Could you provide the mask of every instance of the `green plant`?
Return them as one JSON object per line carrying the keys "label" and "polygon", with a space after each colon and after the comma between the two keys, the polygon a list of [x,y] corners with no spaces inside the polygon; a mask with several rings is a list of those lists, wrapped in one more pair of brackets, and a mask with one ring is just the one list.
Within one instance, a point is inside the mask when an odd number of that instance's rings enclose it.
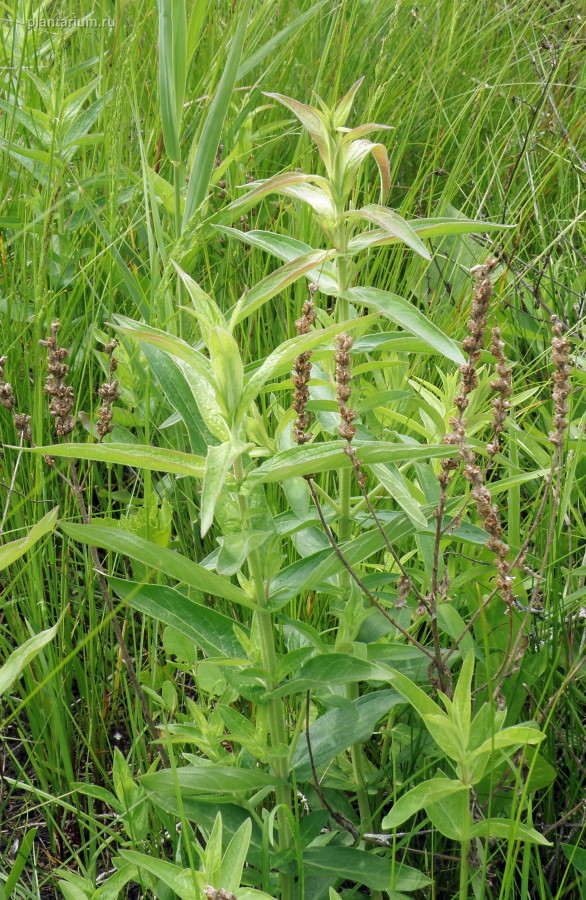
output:
{"label": "green plant", "polygon": [[[27,29],[24,4],[0,17],[1,134],[4,138],[0,214],[0,332],[36,444],[50,444],[37,343],[57,314],[70,355],[75,410],[96,438],[94,389],[108,361],[93,349],[95,340],[110,342],[95,326],[118,312],[181,335],[209,357],[187,303],[209,329],[208,292],[228,320],[246,285],[262,282],[274,265],[255,235],[262,228],[287,262],[312,248],[333,249],[310,208],[289,195],[263,197],[246,211],[226,211],[242,184],[291,169],[312,173],[310,142],[284,107],[259,91],[340,93],[362,71],[369,79],[357,96],[362,121],[393,123],[389,204],[401,214],[518,222],[514,232],[430,238],[431,263],[395,242],[350,259],[349,281],[402,295],[452,340],[463,337],[470,269],[490,254],[498,259],[492,310],[516,379],[499,451],[488,468],[486,487],[499,510],[508,567],[534,529],[523,565],[515,570],[511,611],[492,592],[495,561],[472,490],[484,494],[457,469],[446,490],[445,526],[462,507],[462,524],[441,536],[437,585],[451,584],[431,613],[417,599],[430,593],[440,464],[417,458],[364,464],[361,440],[439,446],[449,428],[459,377],[426,344],[382,318],[349,348],[343,332],[335,353],[348,354],[349,420],[337,420],[339,387],[329,340],[293,360],[294,377],[308,376],[305,412],[315,455],[342,424],[358,430],[328,471],[324,461],[311,482],[266,480],[265,499],[282,537],[274,597],[289,598],[273,615],[278,663],[288,652],[295,675],[305,654],[345,653],[395,667],[423,687],[439,678],[430,658],[366,599],[329,540],[338,538],[341,462],[360,460],[369,500],[392,541],[375,546],[375,521],[350,465],[352,542],[342,553],[373,598],[437,660],[437,642],[446,660],[445,680],[457,684],[461,652],[475,651],[474,707],[506,705],[508,725],[534,718],[547,738],[494,768],[476,788],[476,817],[532,824],[556,846],[478,839],[470,864],[471,888],[484,897],[572,897],[580,871],[559,848],[580,843],[583,580],[582,376],[576,374],[564,467],[550,478],[552,416],[545,360],[552,311],[579,348],[581,275],[580,22],[578,4],[520,3],[480,10],[469,0],[441,0],[422,7],[374,2],[259,4],[252,10],[232,94],[227,82],[219,115],[209,115],[243,12],[228,1],[186,4],[186,63],[179,135],[182,172],[197,171],[203,202],[183,226],[186,186],[162,141],[164,102],[154,77],[162,34],[155,4],[96,8],[116,22],[109,28]],[[236,662],[246,656],[231,627],[250,628],[251,611],[210,594],[193,614],[197,586],[166,595],[176,580],[111,551],[95,552],[62,535],[44,543],[1,574],[0,641],[9,651],[68,612],[58,633],[21,677],[19,696],[5,695],[7,739],[0,751],[3,869],[13,864],[12,845],[40,824],[14,895],[34,900],[53,883],[45,851],[83,878],[84,890],[94,893],[119,846],[197,870],[189,855],[210,836],[221,794],[143,802],[143,830],[123,833],[110,790],[101,800],[84,789],[112,785],[115,744],[138,773],[147,771],[155,749],[144,738],[150,713],[181,765],[204,758],[233,769],[270,767],[259,702],[235,696],[215,658],[226,645]],[[420,721],[399,699],[384,713],[389,682],[358,681],[348,707],[345,685],[319,683],[284,697],[289,737],[297,731],[291,828],[297,861],[286,864],[311,898],[335,870],[339,896],[355,896],[366,874],[374,893],[389,886],[388,862],[410,864],[432,879],[425,892],[456,890],[460,871],[449,840],[420,813],[399,833],[378,835],[388,807],[421,781],[453,772]],[[122,397],[113,407],[111,442],[139,446],[154,469],[139,469],[129,452],[124,462],[77,463],[83,497],[94,518],[202,564],[193,580],[216,565],[236,588],[243,548],[235,509],[225,508],[230,475],[204,538],[199,532],[201,467],[164,452],[187,449],[204,460],[213,441],[176,361],[126,337],[117,351]],[[103,96],[107,104],[55,183],[39,183],[20,158],[43,147],[11,109],[49,111],[30,73],[68,95],[100,78],[79,114]],[[18,454],[8,418],[2,427],[1,489],[12,492],[3,517],[12,540],[58,502],[64,522],[81,519],[75,492],[38,455]],[[246,817],[254,823],[244,878],[276,894],[277,850],[273,791],[266,785],[222,803],[227,839]],[[233,330],[246,378],[293,330],[306,294],[303,277],[286,285]],[[285,372],[267,381],[248,417],[257,453],[289,450],[292,385]],[[483,351],[466,415],[467,445],[484,471],[490,426],[492,356]],[[142,709],[129,678],[95,572],[96,566],[119,577],[116,611],[148,706]],[[193,629],[144,616],[122,598],[135,590],[127,578],[143,585],[155,614],[195,618]],[[364,163],[351,199],[355,206],[381,205],[375,165]],[[203,628],[209,606],[228,620],[223,638]],[[322,293],[313,296],[319,329],[332,312]],[[232,240],[209,223],[237,225],[252,240]],[[173,263],[201,283],[193,301]],[[310,281],[328,287],[320,257]],[[317,770],[313,777],[304,732],[309,730]],[[147,446],[178,471],[165,474]],[[407,872],[399,882],[403,893],[417,888]],[[352,603],[362,621],[353,641]],[[306,840],[318,818],[327,831]],[[341,601],[344,580],[351,585],[351,604]],[[214,147],[221,118],[223,147]],[[324,264],[337,277],[336,256]],[[355,832],[366,840],[350,848]]]}
{"label": "green plant", "polygon": [[[201,681],[202,689],[220,700],[208,724],[196,713],[196,725],[166,729],[174,741],[193,740],[207,759],[191,756],[189,766],[153,773],[142,779],[159,803],[183,816],[187,801],[220,800],[223,794],[256,791],[250,809],[275,790],[279,848],[271,865],[279,870],[280,897],[294,896],[294,870],[303,884],[305,867],[312,871],[311,843],[305,853],[295,821],[291,777],[313,780],[319,803],[355,839],[372,827],[371,794],[383,787],[384,771],[369,779],[367,761],[343,718],[328,757],[319,757],[319,728],[308,729],[307,755],[299,753],[303,717],[288,731],[284,699],[313,690],[326,703],[343,685],[349,710],[356,716],[370,696],[373,707],[364,721],[365,733],[399,701],[396,692],[377,690],[361,698],[356,686],[390,681],[419,708],[433,709],[441,747],[460,767],[449,791],[469,810],[471,785],[482,779],[492,751],[511,742],[518,747],[539,742],[540,732],[517,726],[501,731],[503,716],[486,703],[475,719],[483,740],[462,735],[469,714],[473,658],[469,655],[451,701],[446,695],[452,681],[447,662],[469,630],[464,621],[445,611],[448,636],[460,620],[463,631],[450,650],[441,645],[438,607],[447,590],[440,553],[442,539],[458,539],[461,496],[446,496],[454,465],[454,443],[473,473],[475,456],[467,449],[464,419],[453,419],[453,439],[436,443],[406,443],[355,437],[354,412],[347,407],[351,388],[350,331],[361,335],[383,312],[437,352],[462,365],[461,416],[478,381],[475,368],[480,356],[490,297],[490,264],[479,273],[466,364],[459,348],[412,305],[390,293],[366,287],[349,288],[350,256],[367,245],[402,242],[428,256],[418,234],[473,232],[480,224],[444,219],[407,222],[382,206],[347,209],[359,162],[371,151],[376,155],[384,192],[388,187],[386,151],[344,128],[358,82],[335,111],[311,109],[286,98],[318,144],[329,179],[294,172],[255,186],[222,215],[233,215],[276,188],[310,203],[332,247],[323,251],[302,247],[304,252],[245,294],[227,319],[215,302],[183,270],[178,272],[193,304],[202,350],[158,329],[116,316],[118,333],[139,342],[154,373],[165,356],[173,361],[172,376],[184,399],[175,411],[207,438],[207,456],[114,443],[57,445],[41,449],[44,453],[133,465],[201,478],[200,532],[203,539],[216,521],[220,527],[220,548],[202,565],[130,532],[107,524],[61,525],[66,535],[123,555],[186,586],[182,589],[110,581],[120,598],[172,628],[187,631],[210,660],[196,667],[214,674]],[[312,278],[311,298],[297,336],[283,343],[246,373],[234,329],[292,280]],[[423,593],[394,548],[397,538],[427,529],[427,514],[417,512],[397,463],[415,460],[433,474],[428,459],[444,460],[429,593]],[[307,443],[305,408],[310,360],[336,337],[337,400],[342,418],[341,441],[328,439],[329,428],[319,423],[326,440]],[[300,644],[283,656],[279,652],[280,610],[302,592],[337,574],[338,588],[327,587],[339,625],[333,646],[300,622],[287,626]],[[380,550],[387,550],[399,571],[399,595],[418,597],[420,617],[429,618],[434,638],[431,649],[413,632],[421,626],[391,612],[355,572],[357,563]],[[313,743],[322,766],[350,746],[353,778],[360,811],[359,827],[335,811],[318,786]],[[258,399],[266,385],[291,369],[298,371],[295,446],[286,449],[292,415],[278,415],[275,439],[259,424]],[[310,496],[331,547],[281,570],[281,539],[311,525]],[[461,897],[467,892],[469,840],[479,835],[539,840],[536,831],[503,823],[465,827],[445,835],[462,842]],[[409,678],[390,667],[394,657],[410,660],[412,677],[421,681],[426,657],[447,700],[449,718]],[[362,469],[371,471],[379,486],[398,498],[404,511],[388,525],[375,512]],[[283,530],[269,509],[265,485],[282,480],[293,508],[306,510]],[[501,591],[510,572],[500,550],[497,526],[491,526],[482,483],[470,475],[475,500],[500,564]],[[383,655],[372,657],[373,643],[359,639],[361,628],[371,616],[365,598],[387,624]],[[224,599],[253,614],[250,629],[203,605],[203,594]],[[381,891],[390,875],[366,872],[366,851],[355,849],[349,854],[366,885]],[[337,322],[312,304],[324,276],[338,304]],[[338,500],[317,485],[317,475],[338,470]],[[228,760],[218,745],[225,737],[222,723],[231,742],[243,747],[237,758]],[[268,247],[287,244],[282,238],[248,233],[238,235]],[[230,706],[237,698],[254,709],[255,727]],[[354,537],[360,507],[373,522]],[[354,235],[356,221],[374,221],[377,229]],[[424,885],[400,866],[392,877]],[[353,303],[374,307],[376,313],[357,317]],[[342,861],[333,853],[328,870],[333,879]],[[351,477],[356,476],[362,499],[352,499]],[[250,764],[255,759],[271,768],[267,773]],[[425,796],[425,784],[414,789],[416,797]],[[317,313],[323,327],[311,331]],[[501,379],[508,373],[501,355]],[[276,890],[265,877],[264,890]]]}

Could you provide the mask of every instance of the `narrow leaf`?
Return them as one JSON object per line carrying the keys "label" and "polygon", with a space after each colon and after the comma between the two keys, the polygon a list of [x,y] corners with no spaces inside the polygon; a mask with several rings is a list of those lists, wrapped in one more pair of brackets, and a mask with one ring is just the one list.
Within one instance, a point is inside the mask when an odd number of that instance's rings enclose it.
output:
{"label": "narrow leaf", "polygon": [[127,556],[176,580],[182,582],[210,595],[220,597],[248,608],[255,608],[255,604],[241,589],[222,577],[176,552],[148,541],[134,534],[115,527],[100,525],[76,525],[61,523],[61,530],[76,540]]}
{"label": "narrow leaf", "polygon": [[241,9],[240,17],[221,79],[207,115],[201,134],[190,175],[183,219],[183,230],[189,220],[205,199],[214,164],[223,124],[230,103],[240,61],[251,7],[252,0],[244,0]]}
{"label": "narrow leaf", "polygon": [[448,337],[411,303],[395,294],[375,288],[367,287],[357,287],[347,291],[344,296],[354,303],[361,304],[378,309],[398,325],[418,337],[437,352],[443,355],[458,365],[463,365],[464,358],[457,344]]}

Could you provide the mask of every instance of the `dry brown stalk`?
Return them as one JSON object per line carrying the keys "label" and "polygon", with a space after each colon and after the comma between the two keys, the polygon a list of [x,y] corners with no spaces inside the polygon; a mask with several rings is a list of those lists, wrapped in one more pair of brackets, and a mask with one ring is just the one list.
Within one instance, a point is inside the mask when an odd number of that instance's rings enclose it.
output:
{"label": "dry brown stalk", "polygon": [[[308,350],[298,355],[294,362],[294,374],[292,379],[295,389],[292,404],[298,416],[294,424],[294,441],[301,445],[310,441],[313,435],[307,431],[309,424],[309,416],[307,412],[307,404],[309,400],[309,382],[311,375],[311,360],[312,351]],[[316,315],[313,299],[318,286],[310,283],[309,288],[310,297],[303,305],[301,318],[296,321],[296,328],[299,335],[306,335],[315,321]]]}
{"label": "dry brown stalk", "polygon": [[118,345],[117,340],[113,339],[105,345],[104,350],[109,357],[109,363],[110,381],[103,383],[98,392],[102,402],[98,415],[97,430],[101,442],[106,434],[111,433],[114,427],[112,423],[113,415],[112,405],[120,398],[119,382],[113,378],[115,372],[117,367],[117,361],[113,354]]}

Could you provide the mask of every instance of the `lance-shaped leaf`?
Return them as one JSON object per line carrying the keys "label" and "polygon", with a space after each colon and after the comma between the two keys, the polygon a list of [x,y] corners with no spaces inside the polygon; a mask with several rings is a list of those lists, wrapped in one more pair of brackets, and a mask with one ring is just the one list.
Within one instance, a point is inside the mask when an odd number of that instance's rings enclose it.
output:
{"label": "lance-shaped leaf", "polygon": [[257,203],[257,201],[272,193],[280,193],[293,186],[311,183],[316,184],[324,190],[328,190],[328,182],[321,176],[297,172],[285,172],[259,182],[254,182],[248,191],[215,216],[213,221],[219,223],[233,220],[235,216],[240,214]]}
{"label": "lance-shaped leaf", "polygon": [[175,360],[189,386],[206,427],[220,441],[230,440],[230,433],[221,410],[216,399],[215,382],[212,366],[208,358],[181,339],[160,330],[142,324],[122,316],[115,316],[118,330],[143,343],[150,344],[167,353]]}
{"label": "lance-shaped leaf", "polygon": [[343,141],[345,143],[361,138],[377,130],[394,130],[394,127],[385,124],[377,123],[366,123],[351,129],[341,128],[337,129],[344,132]]}
{"label": "lance-shaped leaf", "polygon": [[183,228],[206,197],[213,168],[225,116],[229,107],[240,61],[249,18],[252,0],[244,0],[244,3],[239,5],[241,9],[240,17],[220,81],[207,115],[198,143],[189,180],[183,218]]}
{"label": "lance-shaped leaf", "polygon": [[[242,658],[242,649],[234,633],[234,620],[212,608],[190,599],[180,592],[164,585],[143,585],[116,578],[108,578],[109,582],[118,596],[134,609],[157,620],[168,626],[174,628],[201,648],[208,657],[219,657]],[[248,634],[248,630],[243,626],[238,626]]]}
{"label": "lance-shaped leaf", "polygon": [[493,735],[481,744],[472,754],[473,759],[494,751],[509,748],[519,748],[528,744],[532,745],[539,744],[545,737],[544,733],[535,727],[522,725],[520,726],[511,726]]}
{"label": "lance-shaped leaf", "polygon": [[327,127],[321,113],[313,107],[279,93],[262,92],[267,96],[277,100],[293,112],[307,131],[316,144],[327,171],[331,174],[332,166],[330,140]]}
{"label": "lance-shaped leaf", "polygon": [[3,666],[0,667],[0,697],[7,692],[28,664],[55,635],[60,622],[58,622],[53,627],[42,632],[30,638],[14,651],[10,655]]}
{"label": "lance-shaped leaf", "polygon": [[206,344],[210,326],[211,327],[217,326],[226,328],[227,324],[224,316],[220,309],[213,299],[201,288],[199,284],[180,268],[177,264],[173,263],[178,274],[186,288],[191,299],[193,307],[187,309],[197,318]]}
{"label": "lance-shaped leaf", "polygon": [[161,119],[165,148],[170,159],[175,163],[181,162],[180,138],[186,79],[186,40],[187,30],[185,0],[158,0],[159,16],[159,84]]}
{"label": "lance-shaped leaf", "polygon": [[214,386],[217,398],[227,415],[231,416],[238,407],[241,400],[244,376],[244,371],[238,345],[231,333],[224,328],[217,326],[210,330],[208,347],[214,376]]}
{"label": "lance-shaped leaf", "polygon": [[334,126],[337,127],[345,126],[347,120],[352,108],[356,94],[364,80],[365,76],[363,76],[355,82],[350,89],[338,104],[335,109],[333,118]]}
{"label": "lance-shaped leaf", "polygon": [[317,186],[308,184],[301,184],[299,185],[292,185],[282,189],[278,192],[295,199],[299,199],[306,203],[321,217],[329,221],[333,221],[335,216],[334,208],[329,193]]}
{"label": "lance-shaped leaf", "polygon": [[134,467],[154,471],[183,475],[203,479],[206,462],[204,457],[173,450],[145,445],[114,443],[70,443],[66,443],[41,447],[27,448],[29,452],[59,457],[91,460]]}
{"label": "lance-shaped leaf", "polygon": [[335,249],[312,251],[279,268],[253,287],[235,307],[230,322],[231,330],[236,325],[263,305],[263,304],[307,273],[335,255]]}
{"label": "lance-shaped leaf", "polygon": [[437,352],[442,354],[458,365],[464,364],[464,357],[457,344],[448,337],[411,303],[395,294],[375,288],[365,287],[357,287],[346,291],[344,296],[354,303],[361,304],[378,309],[398,325],[418,337]]}
{"label": "lance-shaped leaf", "polygon": [[[297,475],[304,475],[348,467],[352,465],[345,451],[345,441],[330,441],[322,444],[313,444],[295,447],[281,452],[267,460],[249,474],[243,484],[243,490],[247,493],[260,483],[275,482]],[[442,458],[450,455],[450,448],[445,445],[420,445],[394,444],[382,441],[366,442],[355,440],[358,458],[366,465],[382,462]]]}
{"label": "lance-shaped leaf", "polygon": [[232,465],[236,459],[253,446],[252,444],[245,444],[235,441],[231,441],[215,446],[209,446],[205,466],[205,471],[203,481],[201,503],[201,535],[204,536],[212,525],[216,504]]}
{"label": "lance-shaped leaf", "polygon": [[[482,221],[468,220],[458,220],[451,218],[429,218],[425,219],[406,220],[409,227],[419,236],[428,237],[488,232],[505,228],[513,228],[517,226]],[[390,234],[386,229],[377,228],[352,236],[347,247],[350,253],[355,254],[374,246],[382,246],[397,242],[399,238]]]}
{"label": "lance-shaped leaf", "polygon": [[132,337],[136,340],[151,344],[186,362],[211,385],[215,384],[210,360],[199,351],[190,346],[187,342],[164,331],[138,322],[121,315],[116,315],[115,318],[117,330]]}
{"label": "lance-shaped leaf", "polygon": [[501,838],[508,840],[520,840],[547,846],[553,845],[546,838],[530,826],[524,825],[513,821],[502,819],[490,819],[476,823],[470,828],[470,837]]}
{"label": "lance-shaped leaf", "polygon": [[116,527],[103,525],[77,525],[62,523],[60,527],[70,537],[81,542],[127,556],[176,580],[205,593],[222,598],[249,608],[256,608],[256,604],[238,587],[231,582],[180,554]]}
{"label": "lance-shaped leaf", "polygon": [[43,537],[53,530],[57,521],[58,507],[55,507],[33,526],[25,536],[19,539],[12,541],[0,546],[0,571],[4,569],[22,556]]}
{"label": "lance-shaped leaf", "polygon": [[349,191],[354,183],[356,174],[361,164],[368,155],[372,154],[379,170],[381,185],[381,196],[384,201],[390,191],[390,168],[387,149],[382,143],[376,143],[363,139],[358,139],[353,141],[348,145],[346,153],[346,163],[343,184],[343,193]]}
{"label": "lance-shaped leaf", "polygon": [[[245,232],[228,226],[216,225],[217,230],[230,237],[263,250],[286,262],[291,262],[306,254],[320,251],[297,239],[286,235],[259,230],[253,230]],[[319,268],[311,269],[305,273],[305,277],[318,284],[321,292],[335,297],[339,292],[334,266],[327,261],[320,264]]]}
{"label": "lance-shaped leaf", "polygon": [[474,654],[471,650],[466,656],[453,694],[453,706],[452,717],[456,725],[461,731],[463,744],[467,748],[470,735],[471,713],[472,698],[471,695],[471,685],[474,668]]}
{"label": "lance-shaped leaf", "polygon": [[362,218],[372,222],[384,230],[390,235],[408,246],[427,260],[431,258],[429,252],[409,223],[398,214],[386,207],[376,204],[370,204],[358,210],[352,210],[346,213],[346,217],[352,219]]}
{"label": "lance-shaped leaf", "polygon": [[468,789],[465,785],[458,781],[447,778],[438,777],[421,783],[401,796],[395,803],[390,811],[382,821],[382,828],[396,828],[402,824],[422,809],[447,796]]}

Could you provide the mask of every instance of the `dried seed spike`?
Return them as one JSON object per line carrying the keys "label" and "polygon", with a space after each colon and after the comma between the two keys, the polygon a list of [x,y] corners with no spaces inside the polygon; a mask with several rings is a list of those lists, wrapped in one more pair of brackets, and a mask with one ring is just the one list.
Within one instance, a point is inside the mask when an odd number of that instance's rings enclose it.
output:
{"label": "dried seed spike", "polygon": [[119,343],[114,338],[104,346],[104,351],[110,356],[109,367],[111,381],[103,383],[99,389],[98,394],[102,401],[98,416],[96,428],[101,440],[106,435],[112,432],[114,427],[112,423],[113,415],[112,405],[120,398],[119,381],[112,378],[117,366],[117,361],[113,354]]}
{"label": "dried seed spike", "polygon": [[9,410],[12,410],[16,402],[13,392],[12,385],[9,383],[4,381],[4,370],[7,359],[6,355],[5,356],[0,357],[0,405]]}
{"label": "dried seed spike", "polygon": [[58,436],[66,436],[75,429],[75,420],[71,414],[74,404],[74,395],[73,388],[67,385],[65,381],[70,367],[63,361],[69,356],[67,349],[58,347],[57,335],[60,324],[58,320],[50,325],[50,336],[45,340],[38,341],[40,344],[48,349],[47,371],[48,375],[44,390],[51,398],[49,405],[49,411],[55,421],[55,429]]}
{"label": "dried seed spike", "polygon": [[[294,424],[294,439],[297,444],[304,444],[311,440],[312,434],[307,431],[309,424],[309,418],[306,409],[309,398],[309,390],[308,385],[311,375],[311,360],[312,351],[308,350],[298,355],[294,362],[294,374],[292,378],[295,389],[292,405],[298,416]],[[308,333],[316,318],[316,310],[313,302],[313,298],[318,286],[313,284],[309,286],[310,297],[303,305],[301,318],[296,321],[296,329],[299,335],[304,335]]]}
{"label": "dried seed spike", "polygon": [[571,386],[569,378],[571,373],[570,356],[570,344],[568,339],[564,334],[562,326],[558,318],[553,316],[552,361],[554,368],[551,378],[554,382],[553,395],[553,420],[554,430],[548,434],[549,441],[557,447],[562,447],[564,438],[564,432],[568,427],[568,419],[569,407],[567,399],[571,391]]}

